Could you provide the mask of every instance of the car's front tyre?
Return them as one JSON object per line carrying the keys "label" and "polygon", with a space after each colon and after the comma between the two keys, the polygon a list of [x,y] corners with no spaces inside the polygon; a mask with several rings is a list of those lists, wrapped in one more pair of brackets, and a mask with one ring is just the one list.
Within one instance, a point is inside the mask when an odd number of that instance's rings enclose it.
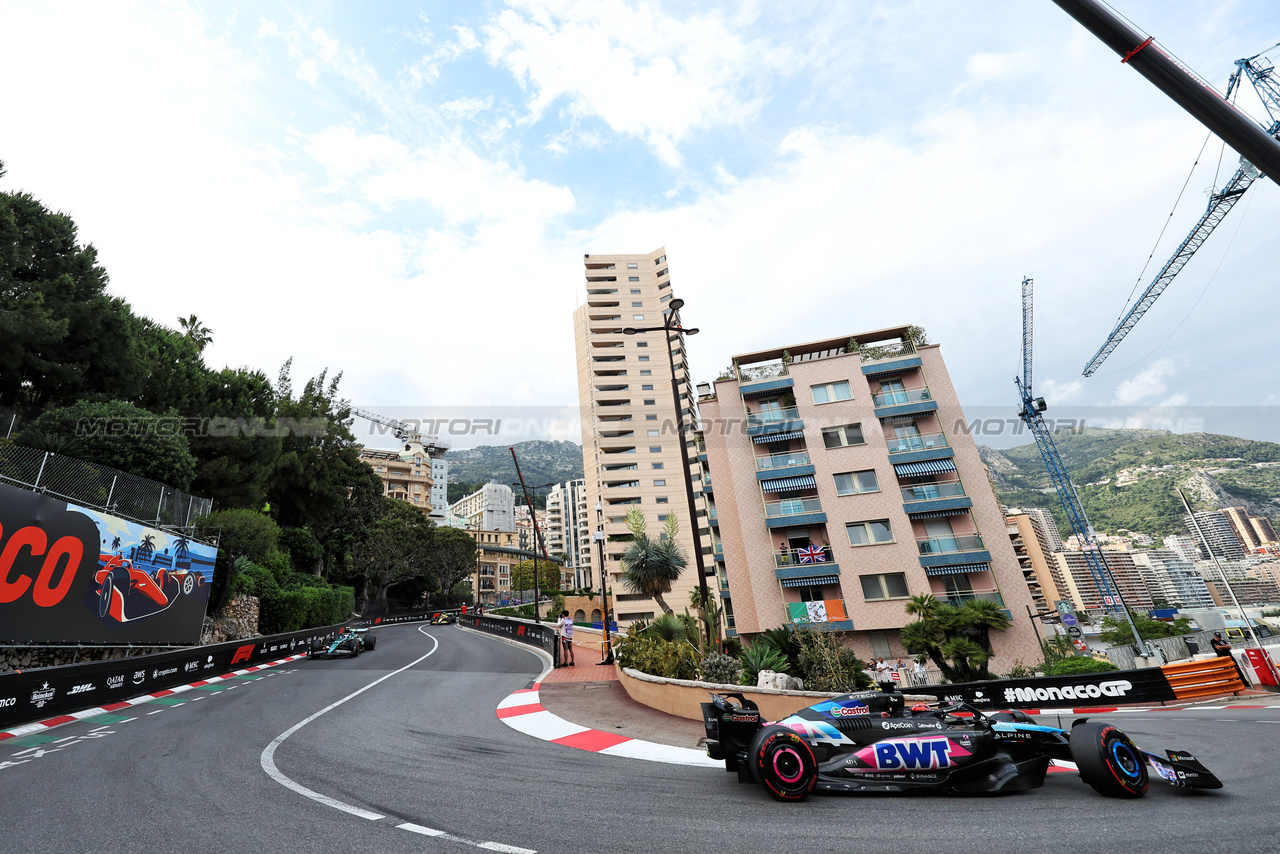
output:
{"label": "car's front tyre", "polygon": [[1140,798],[1146,793],[1149,783],[1146,758],[1127,735],[1117,728],[1108,724],[1087,721],[1073,727],[1070,733],[1072,759],[1079,769],[1081,778],[1099,793],[1109,797],[1129,799]]}

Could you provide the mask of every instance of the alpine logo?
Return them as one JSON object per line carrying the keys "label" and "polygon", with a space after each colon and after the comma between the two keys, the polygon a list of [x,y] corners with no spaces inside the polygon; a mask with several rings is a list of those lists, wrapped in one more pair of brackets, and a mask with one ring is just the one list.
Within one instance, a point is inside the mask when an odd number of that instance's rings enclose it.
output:
{"label": "alpine logo", "polygon": [[1082,700],[1087,698],[1110,697],[1123,697],[1133,688],[1132,683],[1126,680],[1115,680],[1095,684],[1073,685],[1058,687],[1036,688],[1006,688],[1004,693],[1005,702],[1036,702],[1048,700]]}
{"label": "alpine logo", "polygon": [[92,683],[85,683],[74,687],[67,692],[70,695],[89,692],[95,690],[95,685]]}
{"label": "alpine logo", "polygon": [[944,737],[896,739],[877,743],[859,751],[855,755],[877,770],[893,771],[939,769],[953,767],[956,759],[971,754],[957,744]]}

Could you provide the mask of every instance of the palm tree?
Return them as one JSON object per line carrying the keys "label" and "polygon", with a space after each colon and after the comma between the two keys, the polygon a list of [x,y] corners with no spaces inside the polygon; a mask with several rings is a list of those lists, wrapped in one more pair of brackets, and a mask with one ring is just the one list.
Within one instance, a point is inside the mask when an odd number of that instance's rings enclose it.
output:
{"label": "palm tree", "polygon": [[212,341],[212,331],[201,323],[195,314],[193,314],[186,318],[178,318],[178,322],[183,331],[184,335],[196,348],[199,353]]}
{"label": "palm tree", "polygon": [[1004,631],[1012,624],[1008,615],[997,603],[986,600],[969,600],[957,609],[957,622],[966,629],[965,633],[973,636],[982,647],[989,657],[992,652],[989,634],[991,630]]}
{"label": "palm tree", "polygon": [[937,617],[939,607],[942,603],[932,594],[913,595],[904,606],[905,614],[917,616],[922,620],[928,620]]}
{"label": "palm tree", "polygon": [[142,538],[137,549],[137,553],[140,560],[148,560],[153,555],[155,550],[154,539],[154,535],[147,534]]}
{"label": "palm tree", "polygon": [[991,677],[985,668],[990,656],[979,644],[969,637],[957,636],[949,638],[941,648],[941,654],[950,661],[954,670],[954,677],[947,677],[954,681],[967,682]]}
{"label": "palm tree", "polygon": [[679,526],[675,514],[669,514],[665,529],[666,539],[653,540],[648,537],[646,531],[646,521],[642,511],[634,507],[628,511],[626,524],[633,537],[632,543],[622,557],[623,583],[630,591],[652,597],[666,614],[673,614],[673,610],[665,601],[662,594],[669,593],[688,561],[673,540]]}

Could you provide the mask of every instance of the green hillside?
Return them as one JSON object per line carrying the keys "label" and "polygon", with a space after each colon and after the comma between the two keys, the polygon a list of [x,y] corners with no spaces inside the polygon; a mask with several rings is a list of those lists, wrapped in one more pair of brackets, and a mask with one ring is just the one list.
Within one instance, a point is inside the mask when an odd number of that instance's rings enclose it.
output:
{"label": "green hillside", "polygon": [[[1173,489],[1181,486],[1194,509],[1201,510],[1243,505],[1250,513],[1275,519],[1280,513],[1280,464],[1280,444],[1205,433],[1175,434],[1167,431],[1088,428],[1082,433],[1055,434],[1055,441],[1095,530],[1113,535],[1122,530],[1143,532],[1157,538],[1174,533],[1185,533],[1182,507]],[[1035,444],[1000,450],[980,446],[979,451],[991,471],[1001,501],[1009,506],[1049,507],[1065,534],[1070,531]]]}
{"label": "green hillside", "polygon": [[[449,501],[457,500],[477,486],[491,481],[506,484],[518,481],[509,446],[481,446],[475,448],[450,451],[445,455],[449,463]],[[583,462],[581,445],[568,441],[548,441],[533,440],[514,444],[525,482],[530,486],[583,478]],[[544,501],[538,500],[538,506],[542,506]]]}

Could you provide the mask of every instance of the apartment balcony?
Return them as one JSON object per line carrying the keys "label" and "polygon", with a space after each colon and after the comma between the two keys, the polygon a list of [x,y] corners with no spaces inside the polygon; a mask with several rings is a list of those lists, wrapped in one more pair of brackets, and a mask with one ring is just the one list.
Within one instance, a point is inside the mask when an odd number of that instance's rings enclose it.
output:
{"label": "apartment balcony", "polygon": [[786,622],[820,631],[850,631],[854,629],[853,622],[848,618],[843,599],[831,599],[822,601],[785,603]]}
{"label": "apartment balcony", "polygon": [[781,501],[765,503],[766,527],[772,528],[824,523],[828,520],[822,509],[820,500],[816,498],[786,499]]}
{"label": "apartment balcony", "polygon": [[788,366],[780,362],[742,367],[738,368],[739,393],[745,398],[765,393],[776,392],[794,387],[794,381],[788,374]]}
{"label": "apartment balcony", "polygon": [[767,456],[756,457],[756,476],[758,480],[762,480],[814,474],[815,470],[810,455],[805,451],[784,453]]}
{"label": "apartment balcony", "polygon": [[871,377],[903,374],[920,368],[922,364],[921,358],[915,354],[914,346],[908,341],[901,344],[882,347],[869,347],[862,354],[862,371],[864,376]]}
{"label": "apartment balcony", "polygon": [[972,508],[972,501],[965,493],[963,485],[959,481],[944,483],[928,483],[901,489],[904,508],[908,514],[936,514],[942,511],[957,511]]}
{"label": "apartment balcony", "polygon": [[931,433],[905,436],[886,436],[890,463],[898,464],[954,457],[954,451],[949,445],[945,433]]}
{"label": "apartment balcony", "polygon": [[708,476],[704,476],[702,479],[702,489],[703,493],[712,493],[713,491],[712,479]]}
{"label": "apartment balcony", "polygon": [[787,407],[779,409],[756,412],[749,412],[747,418],[747,434],[751,436],[760,436],[784,432],[799,431],[804,429],[804,423],[799,417],[797,407]]}
{"label": "apartment balcony", "polygon": [[929,575],[957,574],[964,572],[978,572],[988,570],[992,558],[990,553],[985,547],[981,536],[977,534],[958,534],[953,536],[917,538],[920,563]]}
{"label": "apartment balcony", "polygon": [[917,415],[935,411],[939,408],[927,387],[883,391],[872,396],[876,418],[882,418],[909,415]]}
{"label": "apartment balcony", "polygon": [[920,555],[935,555],[955,553],[980,551],[984,549],[982,538],[979,534],[956,534],[952,536],[917,538],[918,547]]}
{"label": "apartment balcony", "polygon": [[775,566],[782,567],[802,566],[811,567],[835,566],[833,553],[830,546],[815,547],[808,549],[797,549],[781,550],[775,553]]}

